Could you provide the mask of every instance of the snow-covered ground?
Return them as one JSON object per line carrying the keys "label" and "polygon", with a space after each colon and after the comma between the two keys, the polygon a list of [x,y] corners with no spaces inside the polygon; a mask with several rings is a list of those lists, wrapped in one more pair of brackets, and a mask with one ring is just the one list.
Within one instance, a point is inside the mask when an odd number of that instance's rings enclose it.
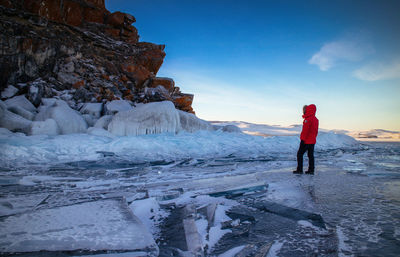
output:
{"label": "snow-covered ground", "polygon": [[[298,135],[265,137],[259,136],[253,136],[243,133],[232,133],[220,131],[199,131],[192,133],[185,132],[156,134],[136,136],[115,136],[102,129],[92,128],[88,134],[72,134],[51,136],[45,135],[26,136],[21,133],[11,133],[4,128],[0,128],[0,164],[5,167],[23,166],[28,164],[51,163],[62,163],[66,162],[99,160],[103,158],[104,154],[113,155],[121,159],[140,162],[147,161],[170,160],[178,160],[188,158],[199,158],[235,156],[240,157],[256,157],[282,153],[294,153],[298,147],[299,141]],[[346,147],[357,146],[357,141],[348,136],[331,132],[319,132],[316,150],[326,150]],[[265,132],[265,126],[260,131]]]}
{"label": "snow-covered ground", "polygon": [[[230,122],[232,123],[212,123],[218,130],[183,131],[133,136],[117,136],[101,128],[90,128],[87,133],[60,135],[35,135],[29,136],[0,129],[0,184],[0,227],[0,252],[24,252],[30,254],[38,250],[57,251],[70,251],[76,256],[88,254],[99,256],[150,256],[161,255],[192,256],[198,252],[210,256],[234,256],[239,253],[264,253],[268,256],[307,256],[311,253],[318,255],[368,255],[374,252],[389,255],[398,251],[400,225],[396,215],[400,215],[398,181],[400,174],[400,148],[397,144],[362,143],[344,134],[321,130],[319,134],[316,147],[317,172],[315,176],[297,176],[290,172],[295,166],[295,157],[299,142],[298,134],[301,128],[296,126],[285,128],[274,126]],[[307,220],[307,214],[321,214],[327,225],[326,229],[315,226],[312,220]],[[267,202],[275,209],[265,211],[262,206]],[[225,132],[236,130],[225,125],[236,125],[242,132]],[[286,214],[299,212],[301,217]]]}

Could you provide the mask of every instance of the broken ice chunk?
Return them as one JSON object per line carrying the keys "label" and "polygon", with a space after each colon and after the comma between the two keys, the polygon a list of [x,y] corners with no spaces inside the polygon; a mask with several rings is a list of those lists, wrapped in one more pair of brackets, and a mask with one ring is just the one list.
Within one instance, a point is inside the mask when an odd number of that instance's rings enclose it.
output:
{"label": "broken ice chunk", "polygon": [[144,251],[150,256],[157,256],[159,252],[158,248],[151,234],[135,215],[133,215],[126,203],[123,199],[108,199],[93,202],[89,202],[67,206],[48,209],[42,209],[34,212],[18,215],[10,216],[0,222],[1,231],[0,238],[0,251],[4,253],[11,252],[61,251],[87,250],[94,251],[110,250],[115,251]]}

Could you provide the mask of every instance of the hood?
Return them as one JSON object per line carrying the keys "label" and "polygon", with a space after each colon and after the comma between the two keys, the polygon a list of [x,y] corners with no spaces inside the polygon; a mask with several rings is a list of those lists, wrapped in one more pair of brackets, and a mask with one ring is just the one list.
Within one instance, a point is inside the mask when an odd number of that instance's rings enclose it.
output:
{"label": "hood", "polygon": [[306,107],[306,111],[304,115],[303,114],[303,118],[306,118],[311,116],[315,116],[316,112],[316,106],[313,104],[311,104]]}

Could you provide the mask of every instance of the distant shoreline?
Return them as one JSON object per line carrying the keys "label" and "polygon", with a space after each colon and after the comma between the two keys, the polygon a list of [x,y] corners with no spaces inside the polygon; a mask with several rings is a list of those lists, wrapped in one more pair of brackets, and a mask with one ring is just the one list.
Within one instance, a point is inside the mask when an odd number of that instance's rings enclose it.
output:
{"label": "distant shoreline", "polygon": [[398,138],[360,138],[352,137],[358,141],[367,142],[400,142],[400,139]]}

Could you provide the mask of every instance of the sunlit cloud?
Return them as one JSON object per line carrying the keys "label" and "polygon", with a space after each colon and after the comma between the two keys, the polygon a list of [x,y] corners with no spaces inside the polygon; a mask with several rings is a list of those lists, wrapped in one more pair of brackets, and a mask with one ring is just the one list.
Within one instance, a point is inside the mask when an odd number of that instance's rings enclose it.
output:
{"label": "sunlit cloud", "polygon": [[369,81],[373,81],[384,80],[400,78],[400,60],[398,60],[391,63],[392,64],[376,63],[371,63],[360,68],[354,71],[353,74],[355,77],[361,80]]}
{"label": "sunlit cloud", "polygon": [[308,60],[309,64],[314,64],[318,66],[320,70],[325,71],[330,69],[335,66],[338,62],[343,61],[357,62],[362,60],[368,55],[374,52],[373,48],[370,44],[366,43],[362,40],[358,39],[343,39],[341,40],[325,43],[319,51],[313,55],[309,61]]}

